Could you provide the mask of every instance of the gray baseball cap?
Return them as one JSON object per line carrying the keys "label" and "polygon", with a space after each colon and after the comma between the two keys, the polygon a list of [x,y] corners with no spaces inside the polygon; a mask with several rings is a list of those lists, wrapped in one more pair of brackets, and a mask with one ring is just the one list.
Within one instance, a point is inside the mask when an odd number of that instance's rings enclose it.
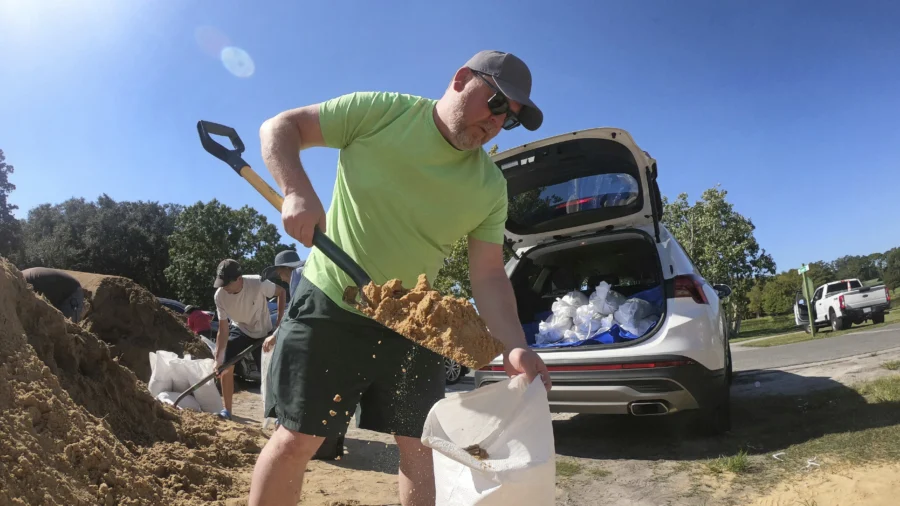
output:
{"label": "gray baseball cap", "polygon": [[527,129],[532,131],[536,130],[541,126],[543,119],[543,113],[534,103],[530,97],[532,85],[532,77],[529,68],[521,59],[510,53],[492,50],[485,50],[476,54],[467,62],[465,66],[475,71],[492,76],[498,88],[510,99],[522,104],[522,109],[517,115],[522,125]]}

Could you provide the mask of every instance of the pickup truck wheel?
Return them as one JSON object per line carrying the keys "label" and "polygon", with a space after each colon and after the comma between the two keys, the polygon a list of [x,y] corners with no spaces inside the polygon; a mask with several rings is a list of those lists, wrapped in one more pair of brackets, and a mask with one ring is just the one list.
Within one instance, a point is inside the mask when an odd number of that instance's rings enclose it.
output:
{"label": "pickup truck wheel", "polygon": [[842,317],[836,317],[834,310],[830,308],[829,313],[829,319],[833,331],[839,331],[844,329],[844,323]]}
{"label": "pickup truck wheel", "polygon": [[884,323],[885,319],[885,315],[882,313],[878,313],[880,314],[873,314],[871,318],[873,323],[873,324],[877,324]]}

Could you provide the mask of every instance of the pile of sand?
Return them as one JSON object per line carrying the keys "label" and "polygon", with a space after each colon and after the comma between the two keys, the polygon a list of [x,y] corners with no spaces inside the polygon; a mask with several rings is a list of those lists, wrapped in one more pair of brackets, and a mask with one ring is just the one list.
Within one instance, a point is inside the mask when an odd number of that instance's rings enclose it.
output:
{"label": "pile of sand", "polygon": [[94,505],[195,504],[241,496],[247,487],[245,472],[254,463],[262,441],[260,432],[218,419],[213,415],[175,410],[154,401],[137,377],[111,357],[110,348],[90,332],[64,319],[60,313],[28,289],[20,273],[6,260],[0,257],[0,504]]}
{"label": "pile of sand", "polygon": [[418,279],[417,284],[412,290],[403,289],[400,279],[391,280],[380,286],[370,282],[362,291],[368,301],[367,306],[357,304],[358,287],[348,287],[344,294],[344,301],[401,335],[440,355],[454,360],[473,369],[483,367],[504,351],[504,345],[490,334],[485,324],[469,301],[460,297],[444,296],[432,289],[423,273]]}
{"label": "pile of sand", "polygon": [[213,358],[210,351],[176,314],[160,304],[155,296],[143,287],[124,277],[100,275],[71,271],[65,271],[77,278],[86,292],[86,311],[80,324],[85,329],[95,334],[111,346],[113,356],[130,369],[144,382],[148,382],[151,374],[149,353],[159,350],[165,350],[177,353],[182,356],[187,352],[196,358]]}

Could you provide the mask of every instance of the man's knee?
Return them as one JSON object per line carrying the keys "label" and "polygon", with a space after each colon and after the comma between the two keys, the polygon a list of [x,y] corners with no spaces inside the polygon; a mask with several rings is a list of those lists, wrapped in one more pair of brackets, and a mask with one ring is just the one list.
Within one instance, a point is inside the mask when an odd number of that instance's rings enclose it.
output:
{"label": "man's knee", "polygon": [[278,425],[270,440],[280,457],[285,457],[294,460],[305,462],[310,461],[323,442],[325,438],[301,433],[287,429],[282,425]]}

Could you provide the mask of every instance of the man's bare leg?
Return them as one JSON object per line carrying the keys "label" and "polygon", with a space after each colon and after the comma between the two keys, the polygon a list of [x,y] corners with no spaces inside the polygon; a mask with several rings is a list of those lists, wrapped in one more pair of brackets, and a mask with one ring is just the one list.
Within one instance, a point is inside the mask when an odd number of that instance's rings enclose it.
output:
{"label": "man's bare leg", "polygon": [[306,465],[323,442],[324,438],[293,432],[279,425],[257,459],[252,476],[249,497],[249,506],[296,506],[300,498]]}
{"label": "man's bare leg", "polygon": [[400,501],[403,506],[435,506],[435,490],[433,465],[431,449],[424,446],[418,438],[395,436],[400,454],[399,485]]}
{"label": "man's bare leg", "polygon": [[224,408],[231,414],[232,402],[234,387],[234,367],[232,366],[222,373],[220,379]]}

